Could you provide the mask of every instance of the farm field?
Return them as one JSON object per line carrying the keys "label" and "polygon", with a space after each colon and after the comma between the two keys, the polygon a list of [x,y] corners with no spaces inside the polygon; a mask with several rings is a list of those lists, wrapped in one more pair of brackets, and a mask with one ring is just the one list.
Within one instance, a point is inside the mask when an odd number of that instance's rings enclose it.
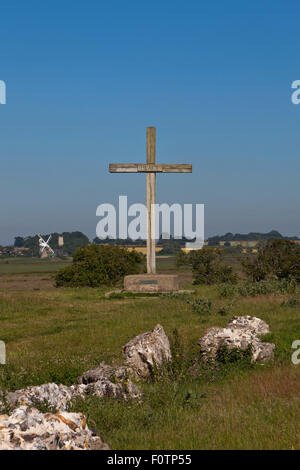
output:
{"label": "farm field", "polygon": [[71,258],[67,260],[51,259],[27,258],[16,258],[12,258],[0,259],[0,276],[3,274],[12,274],[16,275],[30,273],[28,274],[43,273],[52,273],[63,267],[71,263]]}
{"label": "farm field", "polygon": [[[280,294],[240,297],[230,307],[230,299],[220,297],[217,286],[193,286],[190,268],[177,268],[173,257],[158,258],[158,272],[179,273],[182,288],[196,290],[192,296],[163,296],[151,298],[105,298],[107,289],[71,288],[54,288],[53,273],[67,263],[62,261],[44,260],[0,260],[0,296],[1,340],[5,341],[7,350],[7,365],[0,365],[0,388],[12,391],[30,385],[52,382],[70,384],[75,382],[78,375],[104,361],[110,364],[117,364],[122,362],[122,346],[136,335],[152,329],[159,322],[171,340],[176,328],[186,356],[195,358],[199,356],[198,340],[209,326],[225,326],[233,315],[250,315],[259,317],[269,324],[271,332],[265,339],[276,344],[275,361],[267,365],[232,364],[205,378],[179,374],[176,378],[160,377],[139,385],[143,392],[143,400],[139,403],[130,400],[126,403],[108,398],[103,399],[89,398],[83,403],[78,402],[73,406],[87,415],[89,425],[100,433],[112,449],[300,449],[300,365],[293,365],[291,361],[293,340],[300,339],[300,307],[284,304],[291,298],[291,294]],[[209,299],[212,303],[212,313],[207,315],[197,313],[188,301],[198,298]],[[225,314],[218,313],[223,306]]]}

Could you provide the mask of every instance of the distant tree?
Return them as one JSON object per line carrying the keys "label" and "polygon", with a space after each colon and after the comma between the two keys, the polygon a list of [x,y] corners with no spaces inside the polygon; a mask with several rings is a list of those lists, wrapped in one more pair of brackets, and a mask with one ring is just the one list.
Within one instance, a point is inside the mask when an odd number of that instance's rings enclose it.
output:
{"label": "distant tree", "polygon": [[24,238],[19,236],[15,237],[15,239],[14,246],[17,247],[24,247]]}
{"label": "distant tree", "polygon": [[[87,236],[81,232],[76,231],[74,232],[64,232],[62,233],[64,241],[63,249],[64,253],[71,255],[74,253],[77,248],[88,245],[90,243]],[[34,236],[29,236],[25,238],[19,237],[20,236],[15,237],[15,246],[17,247],[23,246],[30,249],[30,256],[39,256],[39,239],[38,234]],[[60,234],[56,232],[51,234],[50,246],[55,250],[59,248],[58,243],[58,238]],[[50,234],[42,234],[43,239],[47,239]]]}
{"label": "distant tree", "polygon": [[277,238],[279,239],[270,239],[265,243],[261,243],[256,256],[249,256],[242,260],[242,265],[247,275],[254,281],[259,281],[266,278],[268,276],[275,276],[280,279],[287,278],[293,278],[300,282],[300,246],[291,241]]}
{"label": "distant tree", "polygon": [[64,232],[62,233],[64,241],[64,249],[68,254],[72,255],[77,249],[78,248],[83,247],[89,245],[90,241],[86,235],[79,231],[74,231],[76,232]]}
{"label": "distant tree", "polygon": [[39,256],[39,238],[36,234],[36,236],[30,237],[26,237],[24,240],[24,246],[25,248],[29,248],[29,253],[30,251],[31,256]]}
{"label": "distant tree", "polygon": [[[282,236],[278,231],[274,230],[267,233],[251,232],[247,234],[242,234],[238,233],[234,234],[229,232],[224,235],[219,236],[215,236],[208,238],[208,246],[218,245],[222,241],[230,242],[231,241],[241,241],[239,240],[247,241],[251,240],[252,241],[258,241],[272,239],[276,238],[277,239],[281,239],[288,238]],[[298,239],[295,236],[294,239]]]}
{"label": "distant tree", "polygon": [[101,245],[108,244],[123,246],[145,246],[147,241],[140,239],[133,240],[129,238],[125,239],[112,239],[108,237],[104,239],[101,239],[97,237],[95,237],[93,241],[93,243]]}
{"label": "distant tree", "polygon": [[194,284],[211,284],[227,282],[234,283],[237,281],[237,277],[232,268],[224,263],[224,251],[223,249],[206,246],[199,250],[192,250],[186,255],[178,255],[177,261],[179,264],[190,264],[192,268],[194,280]]}

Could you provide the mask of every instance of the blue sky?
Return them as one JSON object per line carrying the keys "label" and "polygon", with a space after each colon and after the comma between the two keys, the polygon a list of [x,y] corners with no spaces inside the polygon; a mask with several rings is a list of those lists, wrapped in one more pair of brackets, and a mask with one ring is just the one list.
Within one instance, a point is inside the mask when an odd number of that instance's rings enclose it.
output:
{"label": "blue sky", "polygon": [[97,205],[105,202],[116,203],[120,194],[127,194],[130,202],[145,202],[145,175],[115,175],[108,172],[109,162],[144,162],[146,126],[152,125],[157,127],[157,161],[164,163],[193,163],[192,175],[159,175],[157,179],[157,202],[205,203],[205,236],[229,232],[267,231],[277,229],[287,235],[300,235],[299,156],[300,105],[291,104],[291,83],[300,78],[299,36],[300,8],[296,1],[182,1],[172,0],[150,1],[16,1],[1,3],[0,54],[0,77],[7,85],[7,105],[0,105],[0,162],[1,166],[0,243],[12,243],[15,235],[81,230],[91,237],[95,237]]}

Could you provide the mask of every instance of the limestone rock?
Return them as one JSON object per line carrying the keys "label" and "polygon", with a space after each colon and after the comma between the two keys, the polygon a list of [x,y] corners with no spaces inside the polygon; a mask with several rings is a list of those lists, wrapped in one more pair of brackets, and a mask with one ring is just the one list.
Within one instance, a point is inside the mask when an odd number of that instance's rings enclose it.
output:
{"label": "limestone rock", "polygon": [[123,356],[125,361],[125,365],[130,369],[138,376],[144,377],[149,376],[155,362],[157,366],[161,366],[163,363],[171,360],[171,353],[169,341],[162,326],[158,324],[152,331],[141,334],[137,336],[127,343],[123,348]]}
{"label": "limestone rock", "polygon": [[252,348],[252,361],[257,361],[263,363],[273,359],[275,345],[272,343],[267,343],[263,342],[259,339],[259,335],[265,334],[269,332],[269,326],[262,320],[256,317],[246,316],[239,316],[233,318],[227,325],[225,328],[217,327],[213,327],[208,329],[203,337],[198,342],[199,345],[204,358],[209,358],[214,359],[221,345],[225,345],[230,349],[236,347],[242,350],[246,349],[250,344]]}
{"label": "limestone rock", "polygon": [[96,368],[91,369],[87,371],[82,375],[77,378],[77,382],[80,384],[86,384],[93,383],[97,381],[102,379],[113,380],[117,379],[119,380],[123,380],[127,378],[128,374],[126,367],[122,366],[115,367],[107,365],[103,360]]}
{"label": "limestone rock", "polygon": [[261,335],[266,334],[270,332],[269,325],[262,320],[256,317],[252,317],[247,315],[245,316],[237,316],[233,317],[231,321],[228,323],[227,327],[238,328],[244,328],[251,331],[255,334],[257,335]]}
{"label": "limestone rock", "polygon": [[129,398],[141,398],[141,393],[137,386],[129,379],[124,380],[116,383],[111,382],[105,379],[101,379],[97,381],[89,384],[84,387],[86,387],[85,391],[92,395],[100,397],[107,396],[113,396],[118,398],[122,398],[126,400]]}
{"label": "limestone rock", "polygon": [[20,406],[10,415],[0,415],[0,450],[90,450],[88,449],[107,450],[109,449],[108,445],[103,443],[102,439],[87,427],[84,415],[77,413],[60,412],[59,414],[41,413],[37,409],[26,406]]}
{"label": "limestone rock", "polygon": [[121,397],[125,399],[129,397],[136,398],[140,396],[141,394],[138,388],[128,379],[126,382],[114,383],[103,377],[101,379],[89,384],[76,384],[69,387],[64,385],[58,385],[54,383],[43,384],[38,386],[31,386],[24,389],[8,393],[6,398],[8,403],[13,407],[21,405],[36,406],[38,403],[45,404],[57,410],[63,411],[67,410],[70,403],[77,398],[84,398],[87,393],[98,397],[109,396]]}
{"label": "limestone rock", "polygon": [[[131,380],[130,375],[142,376],[145,377],[149,375],[154,363],[159,367],[165,361],[171,361],[171,354],[169,341],[161,325],[156,325],[153,331],[147,332],[137,336],[124,346],[123,353],[125,360],[125,364],[117,367],[109,366],[103,361],[97,367],[86,372],[77,379],[78,383],[70,386],[58,385],[55,383],[49,383],[36,386],[32,386],[13,392],[9,392],[6,396],[6,400],[11,407],[15,407],[25,405],[34,407],[40,404],[44,404],[54,410],[67,411],[72,401],[79,397],[84,398],[87,393],[98,397],[109,396],[113,396],[126,399],[131,398],[141,398],[141,393],[137,386]],[[0,402],[0,408],[5,404]]]}
{"label": "limestone rock", "polygon": [[84,396],[85,390],[85,386],[79,385],[68,387],[64,385],[58,385],[55,383],[49,383],[36,386],[30,386],[24,389],[18,390],[14,392],[9,392],[7,395],[7,401],[11,406],[26,405],[34,406],[38,403],[45,403],[50,407],[60,410],[66,410],[69,402],[76,396]]}

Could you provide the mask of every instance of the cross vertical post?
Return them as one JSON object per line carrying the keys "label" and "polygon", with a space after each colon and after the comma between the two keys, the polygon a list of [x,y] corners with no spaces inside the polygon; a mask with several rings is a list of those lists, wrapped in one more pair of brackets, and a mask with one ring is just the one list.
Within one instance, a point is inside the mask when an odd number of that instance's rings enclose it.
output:
{"label": "cross vertical post", "polygon": [[[147,274],[156,274],[155,245],[155,211],[156,189],[156,172],[150,172],[146,174],[146,190],[147,212]],[[156,131],[155,127],[147,127],[147,164],[156,164]]]}
{"label": "cross vertical post", "polygon": [[147,274],[129,275],[124,277],[124,289],[133,292],[170,292],[178,290],[179,287],[178,276],[169,274],[156,274],[156,203],[156,173],[192,173],[192,164],[156,164],[156,127],[147,127],[147,142],[146,149],[147,159],[146,163],[131,163],[109,164],[109,171],[112,173],[146,173],[147,224]]}

